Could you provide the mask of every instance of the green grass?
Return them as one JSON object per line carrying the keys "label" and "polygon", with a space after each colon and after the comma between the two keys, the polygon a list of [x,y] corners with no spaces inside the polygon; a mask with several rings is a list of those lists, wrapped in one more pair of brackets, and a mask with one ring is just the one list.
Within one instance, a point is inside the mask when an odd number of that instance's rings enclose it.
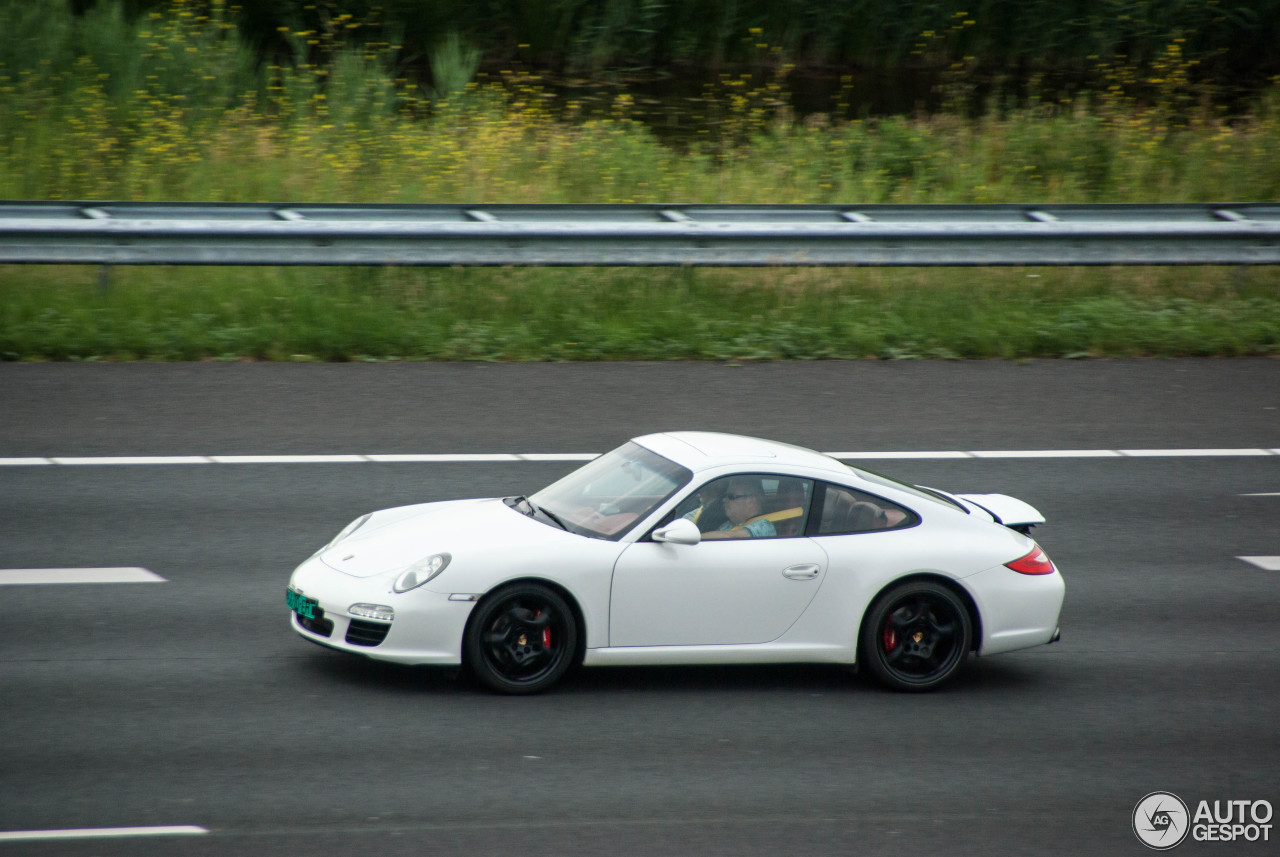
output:
{"label": "green grass", "polygon": [[[554,99],[537,79],[514,72],[433,101],[387,72],[387,54],[333,44],[326,66],[259,67],[223,17],[202,18],[180,1],[171,13],[129,22],[105,3],[85,22],[0,3],[11,29],[49,53],[50,62],[0,70],[0,199],[417,202],[911,203],[1264,201],[1280,197],[1280,85],[1260,95],[1246,112],[1227,115],[1201,98],[1177,41],[1144,70],[1115,65],[1107,89],[1064,101],[994,102],[976,119],[962,108],[972,94],[961,71],[950,81],[953,112],[847,121],[815,115],[799,121],[785,110],[785,79],[725,78],[691,106],[702,132],[674,147],[633,117],[635,100],[624,94],[601,111]],[[115,268],[104,291],[96,268],[0,267],[0,354],[6,359],[317,359],[476,359],[513,360],[862,358],[1280,354],[1280,273],[1271,268],[844,270]]]}
{"label": "green grass", "polygon": [[6,359],[121,360],[263,359],[268,360],[714,360],[1239,355],[1280,355],[1280,276],[1273,270],[1181,269],[966,269],[961,270],[791,269],[210,269],[116,268],[104,292],[93,268],[21,269],[34,275],[21,284],[0,268],[0,355]]}

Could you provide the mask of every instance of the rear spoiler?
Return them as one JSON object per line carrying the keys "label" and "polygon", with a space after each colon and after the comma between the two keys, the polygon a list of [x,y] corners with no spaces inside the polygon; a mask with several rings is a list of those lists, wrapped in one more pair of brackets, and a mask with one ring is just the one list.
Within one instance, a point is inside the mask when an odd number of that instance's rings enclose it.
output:
{"label": "rear spoiler", "polygon": [[996,522],[1025,533],[1032,527],[1046,522],[1044,516],[1032,506],[1016,498],[1001,494],[958,494],[957,497],[974,505],[991,514]]}

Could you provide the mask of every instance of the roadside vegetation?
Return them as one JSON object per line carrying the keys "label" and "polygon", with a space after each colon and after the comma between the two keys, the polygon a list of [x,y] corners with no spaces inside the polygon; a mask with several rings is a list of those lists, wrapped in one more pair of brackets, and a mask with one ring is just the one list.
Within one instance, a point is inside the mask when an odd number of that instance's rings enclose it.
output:
{"label": "roadside vegetation", "polygon": [[[751,71],[714,76],[680,107],[689,132],[671,135],[624,86],[582,94],[521,67],[484,73],[478,47],[456,34],[437,43],[428,77],[408,77],[395,41],[355,37],[360,21],[332,16],[326,29],[279,31],[293,59],[277,62],[243,34],[232,11],[219,3],[174,2],[129,17],[120,4],[102,1],[79,17],[62,7],[1,0],[0,85],[0,198],[233,201],[882,203],[1261,201],[1280,198],[1280,85],[1261,86],[1242,102],[1222,98],[1187,52],[1203,37],[1177,34],[1140,62],[1113,56],[1091,62],[1092,89],[1039,94],[1033,75],[1014,94],[982,93],[963,59],[940,72],[937,111],[859,117],[852,84],[828,112],[799,115],[788,98],[792,69],[761,27],[744,33],[761,59]],[[1280,354],[1280,272],[1268,268],[1030,269],[564,269],[114,268],[0,266],[0,357],[7,359],[496,359],[701,359],[1133,356]]]}

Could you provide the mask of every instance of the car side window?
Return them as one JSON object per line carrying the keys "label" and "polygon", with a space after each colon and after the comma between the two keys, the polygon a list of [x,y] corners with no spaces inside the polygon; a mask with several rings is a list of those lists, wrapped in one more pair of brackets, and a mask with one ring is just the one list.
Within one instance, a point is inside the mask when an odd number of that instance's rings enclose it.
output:
{"label": "car side window", "polygon": [[906,528],[915,525],[919,519],[913,512],[888,500],[843,486],[825,484],[820,510],[813,533],[817,535],[837,535]]}
{"label": "car side window", "polygon": [[782,538],[803,536],[813,494],[813,481],[796,477],[765,474],[739,474],[712,480],[682,501],[664,523],[679,517],[685,517],[697,524],[705,539],[711,540],[733,538]]}

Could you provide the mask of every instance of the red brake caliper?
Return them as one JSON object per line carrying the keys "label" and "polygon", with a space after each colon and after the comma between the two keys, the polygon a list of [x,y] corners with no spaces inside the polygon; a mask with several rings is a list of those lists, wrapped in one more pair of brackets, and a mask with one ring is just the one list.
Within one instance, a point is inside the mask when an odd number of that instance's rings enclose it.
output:
{"label": "red brake caliper", "polygon": [[[549,626],[544,628],[542,635],[542,643],[544,650],[549,650],[551,647],[551,630]],[[541,617],[543,611],[539,610],[534,619]]]}
{"label": "red brake caliper", "polygon": [[882,638],[884,650],[888,652],[892,651],[896,646],[896,632],[892,627],[886,626],[883,632]]}

